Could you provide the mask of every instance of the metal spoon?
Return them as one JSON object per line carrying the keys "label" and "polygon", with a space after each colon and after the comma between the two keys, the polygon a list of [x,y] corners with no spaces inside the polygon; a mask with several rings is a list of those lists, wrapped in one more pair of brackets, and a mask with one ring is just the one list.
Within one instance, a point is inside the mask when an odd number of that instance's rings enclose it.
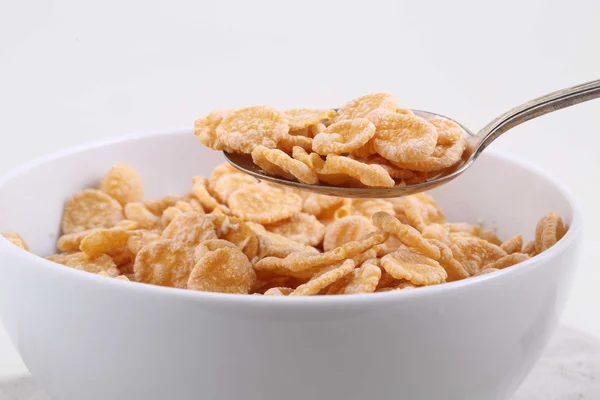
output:
{"label": "metal spoon", "polygon": [[[323,184],[311,185],[266,175],[260,168],[253,163],[250,156],[243,154],[224,153],[227,160],[236,168],[258,178],[304,190],[326,195],[359,198],[384,198],[399,197],[433,189],[454,179],[472,165],[485,148],[506,131],[529,120],[573,105],[600,97],[600,79],[554,92],[530,101],[514,108],[501,115],[475,134],[463,125],[457,122],[466,132],[467,148],[463,156],[463,161],[441,175],[424,182],[411,185],[386,188],[371,187],[361,188],[340,187]],[[416,114],[426,117],[432,117],[440,114],[417,110],[413,110]]]}

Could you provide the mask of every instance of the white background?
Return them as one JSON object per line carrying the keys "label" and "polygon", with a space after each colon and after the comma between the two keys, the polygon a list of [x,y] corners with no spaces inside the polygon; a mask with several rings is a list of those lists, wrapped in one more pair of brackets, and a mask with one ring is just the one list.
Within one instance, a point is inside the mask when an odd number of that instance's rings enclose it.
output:
{"label": "white background", "polygon": [[[152,1],[0,0],[0,173],[27,160],[75,144],[137,131],[187,126],[211,109],[265,103],[280,107],[330,107],[371,91],[388,91],[397,95],[403,105],[436,111],[454,117],[476,130],[510,107],[547,92],[600,77],[600,3],[596,0],[505,0],[499,3],[475,0],[431,1],[294,1],[272,0]],[[530,122],[511,131],[492,146],[533,161],[565,181],[580,200],[588,220],[577,283],[563,321],[600,337],[598,309],[600,302],[600,215],[599,100]],[[25,369],[0,328],[0,375],[19,373]]]}

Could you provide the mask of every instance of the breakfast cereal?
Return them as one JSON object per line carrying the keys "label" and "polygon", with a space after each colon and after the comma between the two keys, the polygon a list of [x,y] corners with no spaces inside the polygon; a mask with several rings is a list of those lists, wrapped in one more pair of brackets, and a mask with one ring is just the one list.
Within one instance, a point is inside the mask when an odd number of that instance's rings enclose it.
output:
{"label": "breakfast cereal", "polygon": [[317,246],[322,243],[325,232],[325,226],[313,215],[299,212],[288,219],[272,224],[266,226],[266,229],[272,232],[283,236],[301,244],[309,246]]}
{"label": "breakfast cereal", "polygon": [[359,215],[350,215],[337,219],[326,227],[323,242],[323,247],[324,251],[329,251],[339,247],[346,243],[358,240],[373,232],[375,232],[377,229],[372,223],[370,219]]}
{"label": "breakfast cereal", "polygon": [[131,202],[141,201],[143,198],[143,189],[142,178],[136,170],[128,165],[123,163],[118,163],[111,168],[105,176],[100,185],[100,189],[119,202],[123,206]]}
{"label": "breakfast cereal", "polygon": [[5,238],[13,244],[21,248],[26,251],[30,250],[28,245],[25,241],[18,233],[14,232],[7,232],[1,235],[5,237]]}
{"label": "breakfast cereal", "polygon": [[290,288],[284,287],[274,287],[276,288],[271,288],[265,291],[264,294],[266,296],[286,296],[290,294],[295,290]]}
{"label": "breakfast cereal", "polygon": [[179,288],[186,288],[189,276],[194,265],[194,255],[189,246],[179,243],[175,240],[167,239],[162,239],[151,243],[143,247],[137,254],[134,266],[135,279],[139,282],[152,284],[162,286],[169,286]]}
{"label": "breakfast cereal", "polygon": [[447,274],[444,268],[436,261],[430,258],[420,254],[413,250],[407,248],[400,249],[381,258],[381,265],[388,273],[396,279],[405,279],[416,285],[431,285],[446,282]]}
{"label": "breakfast cereal", "polygon": [[296,132],[315,125],[325,120],[333,119],[336,115],[336,111],[329,109],[292,109],[284,111],[288,118],[290,130],[292,132]]}
{"label": "breakfast cereal", "polygon": [[500,247],[508,254],[518,253],[521,252],[523,245],[523,238],[522,234],[518,234],[513,237],[509,239],[502,243]]}
{"label": "breakfast cereal", "polygon": [[125,217],[129,220],[136,221],[139,225],[140,228],[146,228],[150,229],[158,225],[160,219],[148,209],[144,203],[140,201],[141,202],[133,202],[127,203],[124,207],[124,211]]}
{"label": "breakfast cereal", "polygon": [[211,218],[204,214],[191,211],[176,216],[166,227],[162,234],[163,239],[170,239],[179,244],[191,247],[195,247],[204,241],[213,239],[217,239],[217,234]]}
{"label": "breakfast cereal", "polygon": [[539,253],[551,247],[564,235],[565,231],[562,219],[560,217],[555,211],[551,211],[540,220],[537,225],[535,235],[535,251]]}
{"label": "breakfast cereal", "polygon": [[219,126],[223,119],[230,111],[216,110],[206,116],[195,121],[194,129],[194,133],[198,138],[202,144],[216,150],[224,150],[225,148],[222,142],[218,139],[216,129]]}
{"label": "breakfast cereal", "polygon": [[332,284],[328,290],[327,294],[348,294],[371,293],[376,289],[382,274],[380,266],[371,259],[368,259],[363,262],[361,266],[352,270],[352,272],[336,282]]}
{"label": "breakfast cereal", "polygon": [[306,283],[299,286],[292,292],[291,291],[290,296],[302,296],[318,294],[320,291],[353,271],[355,267],[355,261],[349,259],[332,266],[318,273]]}
{"label": "breakfast cereal", "polygon": [[285,114],[272,107],[264,106],[252,106],[236,110],[231,112],[225,116],[216,128],[217,139],[226,147],[233,151],[238,151],[249,154],[256,146],[261,145],[271,148],[275,148],[278,141],[289,132],[288,120]]}
{"label": "breakfast cereal", "polygon": [[338,111],[336,116],[334,122],[366,117],[374,111],[382,109],[393,111],[395,112],[397,108],[397,99],[392,95],[388,93],[375,93],[362,96],[349,102],[341,107]]}
{"label": "breakfast cereal", "polygon": [[346,184],[353,181],[368,186],[393,187],[395,183],[388,173],[382,166],[363,163],[357,160],[348,157],[333,155],[327,155],[323,168],[317,172],[320,180],[327,182],[343,182]]}
{"label": "breakfast cereal", "polygon": [[397,219],[390,214],[382,212],[378,212],[373,217],[373,221],[374,225],[386,232],[391,233],[405,245],[434,260],[440,260],[440,251],[437,246],[436,246],[421,236],[421,235],[416,229],[409,225],[403,224]]}
{"label": "breakfast cereal", "polygon": [[312,149],[317,153],[321,155],[338,154],[342,154],[349,153],[365,145],[375,134],[376,129],[372,122],[365,118],[355,118],[357,119],[341,121],[328,126],[324,131],[317,134],[314,138],[312,144]]}
{"label": "breakfast cereal", "polygon": [[257,146],[251,153],[254,163],[270,174],[276,176],[280,176],[288,179],[297,180],[304,183],[313,184],[318,183],[318,178],[316,172],[302,162],[294,159],[284,152],[277,149],[269,149],[263,146]]}
{"label": "breakfast cereal", "polygon": [[65,207],[62,223],[62,229],[63,233],[70,233],[79,232],[95,228],[109,228],[113,226],[118,222],[124,219],[123,208],[119,202],[108,194],[102,191],[95,189],[85,189],[69,199]]}
{"label": "breakfast cereal", "polygon": [[117,229],[99,229],[92,232],[81,240],[79,247],[83,253],[85,253],[88,257],[93,258],[116,251],[120,249],[124,249],[127,245],[130,234],[128,231]]}
{"label": "breakfast cereal", "polygon": [[235,190],[228,199],[228,203],[231,210],[234,215],[246,220],[259,223],[266,224],[274,223],[291,217],[302,209],[303,200],[299,195],[279,189],[264,185],[259,184],[245,187]]}
{"label": "breakfast cereal", "polygon": [[193,290],[227,293],[234,293],[245,294],[249,292],[256,278],[256,274],[253,269],[252,265],[248,259],[238,248],[224,247],[207,252],[198,259],[190,274],[187,284],[187,288]]}
{"label": "breakfast cereal", "polygon": [[[562,238],[567,228],[558,214],[552,211],[542,217],[536,227],[534,239],[525,244],[521,234],[503,241],[493,232],[475,224],[447,221],[441,208],[429,194],[420,194],[394,199],[347,199],[300,191],[274,184],[262,183],[224,163],[217,167],[208,179],[197,175],[190,183],[190,191],[181,196],[171,194],[153,201],[127,194],[130,190],[87,188],[71,197],[65,205],[62,227],[57,243],[58,254],[47,256],[48,260],[79,270],[123,280],[200,291],[287,297],[306,295],[343,295],[397,291],[461,280],[510,268],[550,248]],[[297,147],[293,152],[293,159],[312,169],[317,166],[320,156]],[[136,176],[131,168],[118,163],[101,182],[118,181],[115,171],[127,171]],[[3,234],[11,243],[28,250],[24,238],[13,232]],[[367,116],[382,126],[381,114],[398,112],[392,109]],[[370,108],[366,106],[348,113],[364,113]],[[330,114],[316,114],[304,124]],[[390,99],[384,96],[376,100],[385,104]],[[320,121],[302,129],[319,125]],[[125,178],[123,185],[131,187]]]}
{"label": "breakfast cereal", "polygon": [[331,109],[298,109],[280,111],[270,106],[259,105],[226,112],[215,111],[196,121],[194,131],[202,144],[215,150],[252,155],[252,161],[268,175],[312,185],[324,184],[341,186],[393,187],[423,182],[461,162],[467,145],[462,127],[455,122],[439,116],[424,116],[398,106],[397,98],[387,93],[373,93],[352,100],[335,111]]}
{"label": "breakfast cereal", "polygon": [[208,181],[205,177],[199,176],[195,176],[192,178],[193,188],[193,193],[196,197],[201,206],[210,212],[220,204],[210,193],[208,189]]}

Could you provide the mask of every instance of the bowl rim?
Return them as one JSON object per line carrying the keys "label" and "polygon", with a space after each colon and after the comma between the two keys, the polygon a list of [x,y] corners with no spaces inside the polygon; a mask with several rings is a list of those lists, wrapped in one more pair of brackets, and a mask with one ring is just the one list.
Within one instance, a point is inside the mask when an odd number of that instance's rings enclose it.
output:
{"label": "bowl rim", "polygon": [[[189,301],[214,301],[236,305],[244,305],[255,304],[291,307],[308,306],[367,304],[394,301],[401,299],[424,298],[445,294],[451,294],[469,287],[505,277],[517,276],[539,267],[550,259],[557,257],[575,244],[583,228],[583,217],[581,207],[570,190],[558,179],[534,164],[497,150],[486,149],[484,157],[493,157],[531,171],[549,182],[563,195],[570,207],[572,216],[568,230],[564,237],[548,250],[519,264],[518,268],[509,268],[467,279],[409,290],[338,296],[260,296],[205,292],[110,279],[87,272],[65,267],[17,247],[0,235],[0,255],[5,260],[9,257],[15,261],[22,259],[35,268],[44,268],[73,279],[82,279],[91,284],[105,285],[104,288],[112,287],[116,290],[125,290],[141,295],[156,295],[168,296]],[[74,146],[36,158],[8,171],[0,177],[0,192],[5,184],[18,176],[53,160],[97,148],[111,146],[130,141],[145,140],[158,136],[192,134],[192,129],[186,127],[138,132],[110,139],[90,142]]]}

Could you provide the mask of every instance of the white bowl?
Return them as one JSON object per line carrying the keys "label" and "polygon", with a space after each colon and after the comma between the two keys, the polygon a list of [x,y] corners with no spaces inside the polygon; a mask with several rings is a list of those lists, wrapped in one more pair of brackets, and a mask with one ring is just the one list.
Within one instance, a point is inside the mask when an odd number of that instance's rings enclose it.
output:
{"label": "white bowl", "polygon": [[[535,363],[554,330],[568,296],[582,224],[579,208],[564,187],[536,168],[503,156],[486,153],[467,173],[434,193],[450,220],[475,222],[484,221],[504,238],[522,232],[531,238],[537,219],[554,208],[571,225],[568,233],[559,243],[541,255],[515,267],[481,277],[420,289],[364,295],[302,298],[284,298],[203,293],[107,279],[51,263],[0,239],[0,315],[9,335],[32,374],[53,398],[63,400],[146,400],[185,399],[228,400],[316,399],[505,400],[513,393]],[[180,130],[138,136],[74,149],[36,161],[16,170],[0,181],[0,231],[15,230],[25,236],[35,254],[53,254],[65,198],[79,190],[93,185],[116,162],[127,162],[142,171],[149,197],[189,191],[193,174],[208,174],[222,159],[220,154],[203,148],[188,130]]]}

